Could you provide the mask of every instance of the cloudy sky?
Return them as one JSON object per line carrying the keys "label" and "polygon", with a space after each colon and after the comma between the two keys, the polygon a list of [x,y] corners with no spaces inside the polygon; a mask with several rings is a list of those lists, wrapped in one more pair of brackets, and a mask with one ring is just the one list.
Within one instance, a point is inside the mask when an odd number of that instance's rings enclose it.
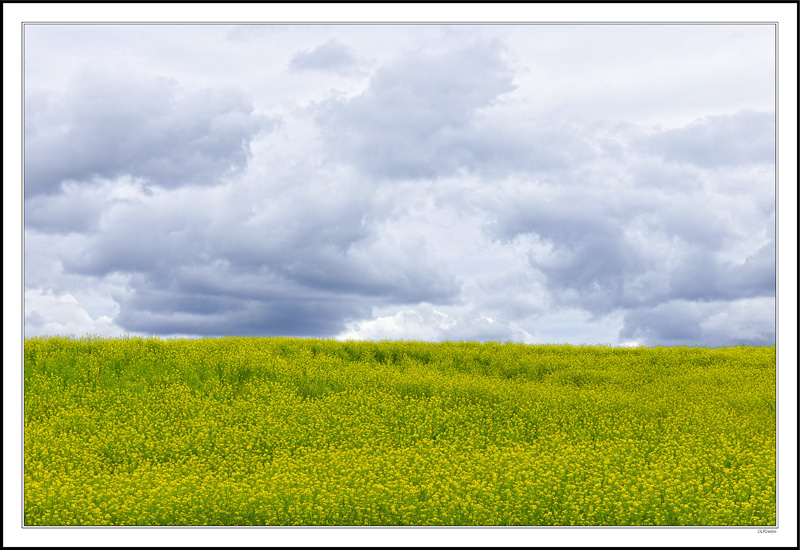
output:
{"label": "cloudy sky", "polygon": [[775,343],[776,236],[775,231],[775,26],[770,24],[680,25],[25,25],[24,30],[24,334],[131,334],[167,336],[278,335],[351,339],[480,340],[611,345],[771,345]]}

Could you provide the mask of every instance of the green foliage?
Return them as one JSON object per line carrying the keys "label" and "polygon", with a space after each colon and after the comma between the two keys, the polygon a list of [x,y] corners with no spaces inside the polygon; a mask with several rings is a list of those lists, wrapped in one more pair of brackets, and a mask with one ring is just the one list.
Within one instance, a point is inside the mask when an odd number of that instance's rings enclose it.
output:
{"label": "green foliage", "polygon": [[25,525],[775,525],[775,347],[617,349],[606,346],[531,346],[509,343],[343,342],[319,339],[265,338],[176,339],[138,338],[105,339],[92,336],[33,338],[25,341]]}

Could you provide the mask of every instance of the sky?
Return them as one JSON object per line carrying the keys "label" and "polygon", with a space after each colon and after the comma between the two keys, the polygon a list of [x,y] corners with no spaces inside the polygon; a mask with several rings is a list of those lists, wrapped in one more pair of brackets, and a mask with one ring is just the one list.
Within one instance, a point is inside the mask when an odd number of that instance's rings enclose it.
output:
{"label": "sky", "polygon": [[185,25],[27,25],[24,29],[24,334],[156,335],[161,337],[286,336],[367,340],[483,341],[630,346],[776,344],[776,36],[773,24]]}

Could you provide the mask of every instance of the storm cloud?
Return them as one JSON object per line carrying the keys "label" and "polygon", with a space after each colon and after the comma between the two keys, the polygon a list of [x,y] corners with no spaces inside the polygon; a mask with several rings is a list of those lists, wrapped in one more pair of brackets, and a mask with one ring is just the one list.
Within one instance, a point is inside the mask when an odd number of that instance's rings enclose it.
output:
{"label": "storm cloud", "polygon": [[151,184],[169,188],[185,185],[214,185],[246,168],[249,154],[248,145],[258,132],[271,128],[274,122],[253,112],[252,102],[239,90],[206,89],[194,90],[184,88],[168,77],[115,72],[111,73],[84,70],[77,73],[66,92],[33,89],[26,100],[25,119],[25,196],[54,192],[66,181],[85,181],[90,178],[113,178],[125,175],[146,179]]}
{"label": "storm cloud", "polygon": [[[484,340],[702,346],[775,343],[775,108],[771,85],[753,86],[753,77],[774,78],[774,28],[768,25],[700,26],[665,25],[646,33],[633,26],[336,26],[130,26],[110,35],[100,26],[33,25],[26,32],[25,135],[25,335],[65,332],[156,334],[166,336],[281,335],[367,339]],[[699,51],[712,58],[722,50],[727,61],[706,77],[697,59]],[[576,57],[577,47],[592,37],[591,63]],[[98,56],[92,48],[99,40],[118,56]],[[669,83],[671,95],[641,82]],[[190,53],[182,46],[190,36],[199,51]],[[151,47],[134,38],[146,33]]]}
{"label": "storm cloud", "polygon": [[[156,334],[294,334],[334,336],[344,329],[343,323],[353,317],[368,315],[370,303],[448,302],[458,293],[458,283],[445,264],[427,252],[424,240],[402,239],[388,231],[363,226],[348,203],[337,204],[324,195],[305,200],[305,216],[279,214],[267,196],[252,202],[232,188],[182,189],[149,193],[133,185],[126,200],[108,198],[99,224],[80,241],[56,254],[64,271],[98,279],[120,272],[131,275],[126,285],[131,293],[118,301],[121,314],[115,320],[125,331],[146,332],[149,325]],[[68,190],[61,196],[65,207],[73,202]]]}

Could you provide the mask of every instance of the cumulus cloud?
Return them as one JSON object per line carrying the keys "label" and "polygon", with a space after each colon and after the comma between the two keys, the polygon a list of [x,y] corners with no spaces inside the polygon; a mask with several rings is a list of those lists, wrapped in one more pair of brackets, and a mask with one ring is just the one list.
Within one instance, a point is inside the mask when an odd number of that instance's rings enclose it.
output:
{"label": "cumulus cloud", "polygon": [[243,170],[249,158],[249,142],[261,131],[271,128],[275,122],[254,112],[251,102],[244,93],[233,89],[188,89],[169,78],[138,74],[84,70],[74,78],[67,91],[32,90],[26,98],[25,121],[25,196],[56,192],[65,181],[86,181],[95,178],[111,179],[125,175],[147,179],[153,185],[169,188],[185,185],[214,185]]}
{"label": "cumulus cloud", "polygon": [[[713,85],[714,79],[682,81],[679,60],[669,61],[676,101],[664,109],[696,115],[689,122],[653,124],[660,114],[643,101],[627,110],[623,100],[596,93],[603,78],[624,98],[645,94],[633,73],[647,70],[645,61],[671,44],[667,27],[628,65],[618,70],[615,59],[650,36],[639,31],[586,62],[571,64],[572,41],[580,29],[538,29],[539,42],[524,39],[530,29],[481,26],[479,34],[444,29],[275,26],[217,33],[215,70],[159,62],[134,46],[126,46],[153,65],[151,72],[122,74],[118,66],[75,64],[74,77],[58,87],[42,79],[47,51],[28,48],[37,68],[26,91],[25,226],[28,327],[46,331],[83,324],[140,333],[181,335],[264,334],[370,339],[483,340],[590,343],[754,343],[774,341],[775,261],[775,126],[768,93],[761,102],[741,93],[714,112],[706,99],[728,91],[722,86],[697,99],[692,93]],[[747,80],[752,60],[716,67],[727,83]],[[720,46],[692,27],[677,34],[714,53]],[[52,297],[72,296],[85,311],[61,322],[63,303]],[[367,56],[376,63],[374,73],[359,73]],[[255,52],[273,52],[262,64],[251,61]],[[568,101],[558,103],[552,94],[570,88]],[[587,90],[574,85],[585,76]],[[767,34],[752,35],[754,45]]]}
{"label": "cumulus cloud", "polygon": [[[173,189],[156,191],[131,183],[126,191],[97,200],[103,213],[94,226],[65,249],[52,250],[65,274],[102,279],[119,273],[130,274],[125,291],[117,294],[119,314],[115,321],[128,331],[168,334],[293,334],[334,336],[343,330],[345,321],[368,314],[370,305],[383,303],[450,302],[458,294],[459,284],[447,265],[428,252],[424,237],[411,238],[384,224],[362,223],[362,212],[370,206],[324,190],[331,178],[294,185],[293,192],[274,199],[271,188],[256,181],[251,186]],[[54,212],[66,208],[88,192],[83,186],[66,186],[60,195],[47,200]],[[42,233],[33,226],[31,235]]]}
{"label": "cumulus cloud", "polygon": [[126,333],[123,329],[115,323],[113,319],[105,315],[94,318],[84,309],[75,297],[70,294],[56,294],[51,291],[43,291],[38,288],[25,292],[25,337],[54,334],[83,336],[87,333],[105,337],[115,337]]}
{"label": "cumulus cloud", "polygon": [[[620,308],[634,308],[679,300],[716,300],[775,295],[774,173],[749,169],[748,186],[731,183],[743,175],[720,167],[713,155],[701,166],[700,160],[676,173],[681,177],[655,181],[643,175],[642,165],[649,165],[649,170],[659,171],[675,162],[668,147],[656,150],[651,146],[657,139],[637,149],[633,139],[647,130],[659,138],[673,131],[634,129],[623,125],[612,142],[629,145],[615,151],[613,147],[573,169],[508,180],[486,192],[479,192],[471,199],[488,213],[488,227],[495,239],[508,243],[522,235],[532,235],[539,245],[531,248],[529,265],[543,276],[552,297],[557,303],[580,307],[600,316]],[[757,132],[750,126],[738,126],[728,142],[770,141],[772,129],[767,123]],[[741,166],[761,166],[762,157],[739,158]],[[754,201],[742,200],[744,196],[761,197]],[[587,127],[586,135],[592,136],[592,127]]]}
{"label": "cumulus cloud", "polygon": [[429,304],[422,304],[416,308],[403,310],[391,315],[380,316],[369,320],[351,323],[348,329],[336,337],[341,340],[412,340],[435,341],[510,341],[528,343],[538,343],[538,339],[514,324],[500,321],[473,311],[455,316],[436,309]]}
{"label": "cumulus cloud", "polygon": [[464,137],[479,110],[488,107],[502,94],[513,90],[512,73],[502,56],[502,49],[497,42],[443,52],[413,51],[383,65],[377,69],[364,93],[356,97],[344,100],[334,99],[320,105],[318,119],[326,132],[335,153],[342,156],[372,176],[391,179],[435,177],[455,172],[474,155],[473,146]]}

